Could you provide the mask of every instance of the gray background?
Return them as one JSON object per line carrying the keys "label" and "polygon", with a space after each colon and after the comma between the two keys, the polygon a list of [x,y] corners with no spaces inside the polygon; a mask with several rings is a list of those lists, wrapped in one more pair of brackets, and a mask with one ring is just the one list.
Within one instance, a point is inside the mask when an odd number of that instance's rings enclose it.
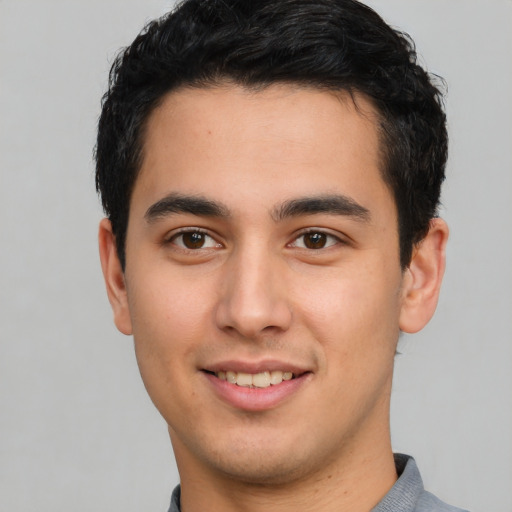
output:
{"label": "gray background", "polygon": [[[99,104],[110,63],[118,47],[129,44],[144,23],[168,9],[172,0],[88,0],[0,0],[0,505],[0,512],[51,511],[164,511],[177,476],[165,425],[145,394],[134,359],[131,340],[115,332],[103,286],[97,254],[96,234],[101,212],[94,190],[92,154]],[[392,24],[413,35],[428,69],[444,76],[450,85],[447,104],[452,145],[442,211],[451,227],[447,274],[437,316],[422,333],[402,339],[394,387],[392,431],[395,450],[415,454],[428,488],[446,500],[477,512],[512,511],[512,218],[510,205],[512,166],[512,2],[508,0],[374,0],[370,3]]]}

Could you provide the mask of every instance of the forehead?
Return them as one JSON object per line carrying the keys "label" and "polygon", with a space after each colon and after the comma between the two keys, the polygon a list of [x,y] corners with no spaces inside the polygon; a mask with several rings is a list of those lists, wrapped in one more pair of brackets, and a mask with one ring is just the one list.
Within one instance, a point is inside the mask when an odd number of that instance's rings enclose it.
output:
{"label": "forehead", "polygon": [[164,195],[175,192],[213,196],[237,206],[248,205],[257,195],[277,204],[294,196],[337,193],[349,195],[359,202],[367,200],[373,195],[391,197],[380,175],[381,155],[378,125],[379,117],[371,102],[363,96],[287,85],[274,85],[257,90],[231,85],[209,88],[185,88],[168,94],[150,116],[146,127],[143,151],[143,161],[132,199],[136,204],[142,190],[147,202],[155,201]]}

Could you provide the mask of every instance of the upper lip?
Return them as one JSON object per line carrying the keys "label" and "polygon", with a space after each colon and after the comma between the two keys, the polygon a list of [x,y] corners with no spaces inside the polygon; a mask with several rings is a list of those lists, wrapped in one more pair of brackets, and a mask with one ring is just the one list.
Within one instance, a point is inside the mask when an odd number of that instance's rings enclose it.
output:
{"label": "upper lip", "polygon": [[266,371],[277,371],[290,372],[296,375],[300,375],[310,371],[310,370],[302,366],[283,361],[275,360],[247,361],[247,360],[228,360],[212,363],[202,368],[203,370],[215,373],[222,371],[230,371],[254,374],[260,373]]}

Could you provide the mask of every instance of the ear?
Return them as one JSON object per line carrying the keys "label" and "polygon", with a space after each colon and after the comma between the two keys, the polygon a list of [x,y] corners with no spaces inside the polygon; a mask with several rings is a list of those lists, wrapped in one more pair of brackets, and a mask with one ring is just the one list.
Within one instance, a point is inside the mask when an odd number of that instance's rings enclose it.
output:
{"label": "ear", "polygon": [[113,312],[115,324],[119,331],[127,335],[132,334],[132,327],[128,304],[124,273],[117,253],[115,239],[110,221],[105,218],[100,222],[98,238],[101,264],[108,296]]}
{"label": "ear", "polygon": [[404,274],[402,290],[402,302],[399,321],[400,328],[403,332],[412,333],[419,331],[426,325],[433,315],[437,305],[442,280],[445,268],[445,250],[449,232],[446,222],[439,218],[431,219],[429,230],[425,238],[414,248],[411,262]]}

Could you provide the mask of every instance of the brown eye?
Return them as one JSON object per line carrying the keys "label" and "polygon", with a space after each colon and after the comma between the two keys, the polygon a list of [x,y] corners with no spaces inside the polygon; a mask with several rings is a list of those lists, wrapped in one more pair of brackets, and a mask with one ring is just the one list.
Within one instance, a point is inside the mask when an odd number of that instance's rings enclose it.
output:
{"label": "brown eye", "polygon": [[182,234],[182,238],[184,246],[190,249],[198,249],[204,246],[205,240],[205,234],[198,232],[190,232]]}
{"label": "brown eye", "polygon": [[201,231],[186,231],[176,234],[170,241],[175,245],[181,248],[191,250],[207,249],[208,248],[221,247],[212,237],[205,233]]}
{"label": "brown eye", "polygon": [[307,234],[303,235],[304,246],[309,249],[320,249],[325,247],[327,240],[327,234],[317,232],[307,233]]}
{"label": "brown eye", "polygon": [[312,231],[304,232],[299,236],[290,244],[292,247],[296,247],[302,249],[318,250],[327,248],[342,243],[338,237],[322,231],[310,230]]}

